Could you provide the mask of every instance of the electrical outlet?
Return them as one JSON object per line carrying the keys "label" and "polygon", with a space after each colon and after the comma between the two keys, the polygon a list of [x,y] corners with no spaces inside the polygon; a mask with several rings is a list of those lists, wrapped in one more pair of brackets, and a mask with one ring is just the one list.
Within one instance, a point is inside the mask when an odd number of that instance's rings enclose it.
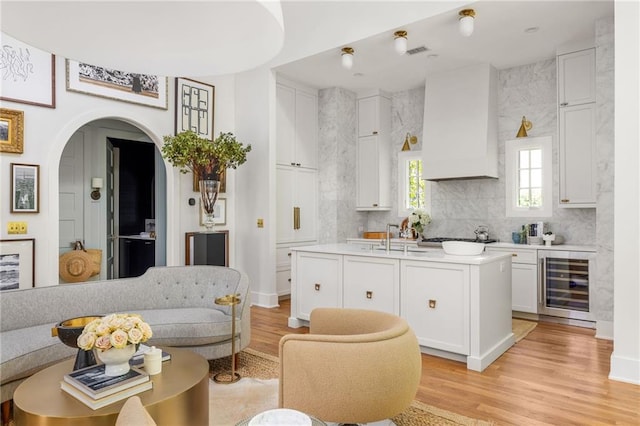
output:
{"label": "electrical outlet", "polygon": [[258,218],[260,219],[257,219],[257,227],[260,228],[264,228],[264,222],[262,218]]}

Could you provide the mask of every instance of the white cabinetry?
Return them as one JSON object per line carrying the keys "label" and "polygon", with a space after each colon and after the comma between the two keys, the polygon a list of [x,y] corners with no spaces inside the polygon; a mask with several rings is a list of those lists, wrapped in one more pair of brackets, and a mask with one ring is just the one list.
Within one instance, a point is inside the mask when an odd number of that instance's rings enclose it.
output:
{"label": "white cabinetry", "polygon": [[401,298],[401,310],[402,314],[414,331],[420,345],[464,355],[469,355],[469,297],[469,266],[465,265],[434,263],[428,263],[416,261],[402,261],[401,272],[403,287]]}
{"label": "white cabinetry", "polygon": [[311,168],[317,168],[318,146],[318,102],[317,93],[311,89],[303,89],[299,87],[292,87],[279,83],[276,86],[276,160],[277,164]]}
{"label": "white cabinetry", "polygon": [[342,256],[338,255],[317,253],[304,253],[298,252],[294,260],[292,278],[296,283],[294,296],[291,303],[296,305],[297,318],[309,321],[312,310],[318,307],[342,307]]}
{"label": "white cabinetry", "polygon": [[343,307],[348,308],[367,309],[391,313],[399,315],[399,261],[395,259],[374,259],[358,256],[345,256],[343,262]]}
{"label": "white cabinetry", "polygon": [[278,165],[276,169],[277,214],[276,237],[277,243],[285,243],[314,241],[317,237],[317,170],[283,166]]}
{"label": "white cabinetry", "polygon": [[572,106],[587,103],[592,103],[596,101],[595,75],[595,49],[592,48],[557,56],[558,78],[558,102],[560,107]]}
{"label": "white cabinetry", "polygon": [[595,113],[596,107],[595,103],[591,103],[559,108],[559,159],[560,169],[559,184],[560,207],[595,207],[596,199],[596,144]]}
{"label": "white cabinetry", "polygon": [[537,250],[533,249],[518,249],[497,248],[487,247],[487,252],[506,253],[512,254],[512,310],[515,311],[513,315],[518,316],[517,312],[521,312],[537,314],[538,298],[538,278],[537,255]]}
{"label": "white cabinetry", "polygon": [[358,130],[357,153],[357,187],[356,206],[358,211],[377,210],[387,210],[391,209],[390,186],[390,172],[391,168],[390,147],[390,99],[382,94],[358,99]]}
{"label": "white cabinetry", "polygon": [[596,207],[596,163],[595,144],[596,134],[595,111],[596,107],[595,82],[595,48],[589,48],[584,50],[563,54],[557,56],[558,85],[559,164],[559,187],[560,207]]}

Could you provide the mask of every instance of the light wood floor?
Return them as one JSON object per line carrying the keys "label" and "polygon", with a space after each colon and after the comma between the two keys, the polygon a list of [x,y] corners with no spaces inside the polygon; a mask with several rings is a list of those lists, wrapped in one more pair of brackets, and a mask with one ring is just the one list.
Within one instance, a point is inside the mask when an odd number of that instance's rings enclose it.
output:
{"label": "light wood floor", "polygon": [[[465,364],[422,354],[422,377],[416,400],[469,417],[490,421],[503,425],[594,425],[605,424],[640,425],[640,386],[608,380],[612,342],[594,338],[594,330],[541,322],[527,337],[512,347],[482,373],[467,370]],[[252,333],[250,348],[277,356],[279,338],[288,333],[307,333],[307,328],[291,329],[286,325],[290,310],[290,300],[283,300],[280,307],[271,309],[252,307]]]}

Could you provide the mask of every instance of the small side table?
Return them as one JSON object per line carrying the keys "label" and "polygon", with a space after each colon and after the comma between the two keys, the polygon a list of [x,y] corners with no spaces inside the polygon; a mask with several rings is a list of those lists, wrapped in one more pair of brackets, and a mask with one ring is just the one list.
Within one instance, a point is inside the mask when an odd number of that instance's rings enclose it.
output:
{"label": "small side table", "polygon": [[231,338],[232,336],[231,349],[231,368],[230,379],[228,380],[223,379],[222,376],[227,376],[227,373],[217,373],[212,379],[217,383],[224,384],[228,384],[236,382],[241,378],[240,374],[235,371],[235,346],[236,334],[235,330],[236,318],[236,305],[241,302],[239,295],[235,295],[230,295],[224,296],[215,299],[215,304],[222,305],[231,306],[232,315]]}

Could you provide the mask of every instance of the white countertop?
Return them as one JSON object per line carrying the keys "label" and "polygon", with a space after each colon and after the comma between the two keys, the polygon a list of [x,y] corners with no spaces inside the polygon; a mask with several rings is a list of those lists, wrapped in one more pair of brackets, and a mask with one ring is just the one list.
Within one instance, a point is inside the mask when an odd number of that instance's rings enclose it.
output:
{"label": "white countertop", "polygon": [[485,252],[480,255],[473,256],[451,255],[444,253],[443,249],[426,247],[412,247],[405,253],[403,249],[396,248],[387,253],[384,248],[373,248],[367,245],[342,243],[340,244],[330,244],[307,246],[291,247],[290,251],[308,252],[328,254],[349,255],[392,259],[409,260],[478,265],[493,262],[502,258],[511,258],[510,254],[489,253]]}
{"label": "white countertop", "polygon": [[[596,246],[581,245],[561,244],[548,246],[544,245],[516,244],[508,242],[497,242],[493,243],[487,243],[487,247],[514,249],[525,249],[548,250],[575,251],[597,252]],[[398,246],[403,247],[406,243],[409,247],[413,247],[419,249],[430,249],[427,247],[418,247],[416,240],[400,238],[391,238],[391,246]],[[352,238],[348,238],[346,242],[354,244],[363,244],[376,246],[377,245],[384,246],[383,240],[379,239]]]}
{"label": "white countertop", "polygon": [[155,238],[147,237],[148,236],[134,235],[120,235],[119,238],[126,239],[130,239],[149,240],[155,240]]}

